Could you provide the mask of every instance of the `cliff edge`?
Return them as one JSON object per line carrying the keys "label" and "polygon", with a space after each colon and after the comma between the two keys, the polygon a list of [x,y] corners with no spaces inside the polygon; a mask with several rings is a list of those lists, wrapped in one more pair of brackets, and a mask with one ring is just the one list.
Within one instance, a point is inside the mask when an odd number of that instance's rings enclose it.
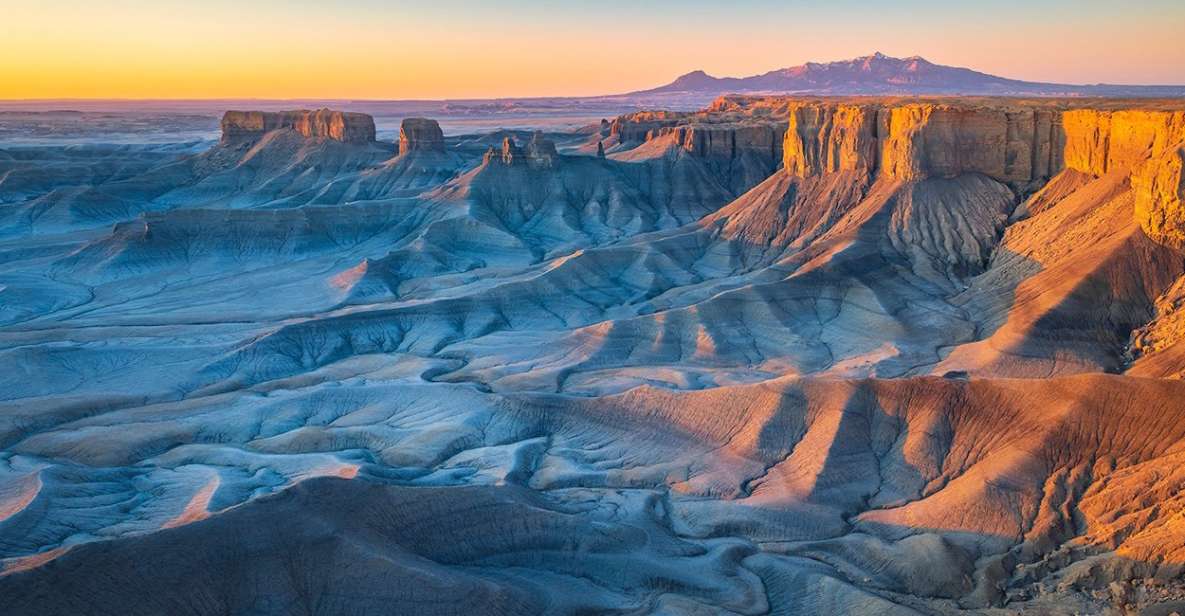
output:
{"label": "cliff edge", "polygon": [[788,127],[783,146],[783,166],[791,176],[806,177],[844,171],[858,171],[879,178],[907,181],[932,177],[949,178],[968,173],[978,173],[1007,184],[1019,194],[1031,193],[1062,171],[1071,170],[1096,177],[1114,173],[1127,176],[1134,192],[1136,218],[1147,235],[1156,241],[1178,247],[1185,246],[1185,181],[1181,172],[1185,155],[1185,110],[1061,108],[1047,104],[1001,103],[861,103],[792,101],[787,104]]}
{"label": "cliff edge", "polygon": [[222,143],[227,143],[257,140],[267,133],[278,129],[291,129],[309,139],[323,138],[348,143],[363,144],[376,141],[375,122],[370,115],[359,113],[338,111],[324,108],[315,111],[297,110],[273,112],[255,111],[227,111],[221,121]]}

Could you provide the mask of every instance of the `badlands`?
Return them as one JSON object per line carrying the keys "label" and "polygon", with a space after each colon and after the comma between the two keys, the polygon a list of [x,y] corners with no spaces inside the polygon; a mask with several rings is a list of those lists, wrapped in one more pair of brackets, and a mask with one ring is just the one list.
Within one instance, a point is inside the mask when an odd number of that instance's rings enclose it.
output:
{"label": "badlands", "polygon": [[433,119],[405,119],[397,143],[378,140],[370,115],[332,111],[226,112],[220,142],[197,152],[183,145],[18,146],[0,149],[0,601],[3,614],[1013,614],[1185,614],[1185,105],[1179,100],[941,98],[802,98],[724,95],[699,112],[635,112],[570,132],[446,135]]}

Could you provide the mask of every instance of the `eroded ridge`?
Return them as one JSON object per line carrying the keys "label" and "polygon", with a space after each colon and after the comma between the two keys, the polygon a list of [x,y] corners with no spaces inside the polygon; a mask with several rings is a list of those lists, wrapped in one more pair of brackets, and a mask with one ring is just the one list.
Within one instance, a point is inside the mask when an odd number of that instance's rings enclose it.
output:
{"label": "eroded ridge", "polygon": [[1185,599],[1182,453],[1185,442],[1182,213],[1185,110],[1175,101],[725,97],[699,112],[637,112],[574,131],[446,135],[431,118],[404,119],[397,142],[376,141],[370,117],[338,112],[228,112],[222,141],[198,152],[179,146],[0,150],[0,363],[0,477],[0,594],[13,614],[235,612],[347,614],[386,609],[432,613],[703,613],[770,614],[1098,613],[1108,609],[1169,613]]}

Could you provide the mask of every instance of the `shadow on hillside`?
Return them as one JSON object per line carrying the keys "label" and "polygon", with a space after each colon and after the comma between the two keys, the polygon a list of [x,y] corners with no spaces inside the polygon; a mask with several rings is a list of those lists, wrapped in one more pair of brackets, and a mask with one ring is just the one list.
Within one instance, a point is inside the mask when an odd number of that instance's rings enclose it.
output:
{"label": "shadow on hillside", "polygon": [[[748,610],[767,601],[772,613],[807,614],[820,604],[871,609],[877,613],[915,613],[900,602],[897,571],[924,576],[935,572],[901,563],[873,569],[817,544],[759,552],[752,546],[731,548],[729,555],[677,537],[639,513],[614,522],[594,521],[543,496],[515,486],[414,488],[375,484],[365,480],[314,479],[199,522],[150,534],[76,546],[43,565],[0,577],[0,591],[12,616],[91,613],[219,615],[229,613],[312,613],[328,615],[395,611],[420,614],[580,612],[655,605],[667,592],[689,597],[698,604]],[[1166,614],[1180,604],[1157,600],[1180,589],[1179,580],[1162,580],[1166,586],[1144,585],[1149,566],[1116,558],[1097,560],[1061,589],[1053,605],[1083,604],[1089,608],[1140,601],[1148,614]],[[1049,592],[1030,584],[1011,588],[996,604],[1014,609]],[[941,597],[912,599],[945,612],[955,606]],[[1105,587],[1109,579],[1138,579],[1140,583],[1113,591]],[[925,537],[942,529],[902,529],[912,537]],[[898,554],[934,563],[921,552]]]}

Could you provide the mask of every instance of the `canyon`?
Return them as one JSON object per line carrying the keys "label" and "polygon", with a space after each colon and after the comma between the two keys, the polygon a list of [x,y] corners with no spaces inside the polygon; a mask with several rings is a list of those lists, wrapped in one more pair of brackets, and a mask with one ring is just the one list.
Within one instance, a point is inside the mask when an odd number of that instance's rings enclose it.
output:
{"label": "canyon", "polygon": [[332,110],[226,111],[218,140],[200,148],[182,144],[0,147],[0,362],[0,571],[5,614],[413,613],[828,614],[1185,614],[1185,103],[1176,99],[722,96],[696,111],[634,111],[571,131],[513,130],[449,135],[435,119],[407,116],[394,139],[382,140],[370,115]]}

